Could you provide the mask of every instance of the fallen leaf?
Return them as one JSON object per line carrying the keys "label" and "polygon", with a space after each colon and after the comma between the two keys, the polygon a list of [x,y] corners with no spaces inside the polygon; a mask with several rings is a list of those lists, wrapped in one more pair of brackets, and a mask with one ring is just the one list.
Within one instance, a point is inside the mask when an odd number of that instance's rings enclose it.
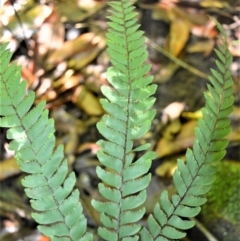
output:
{"label": "fallen leaf", "polygon": [[197,43],[191,45],[187,47],[187,51],[188,53],[192,53],[203,52],[204,56],[209,56],[213,50],[213,49],[215,45],[215,41],[214,43],[213,39],[210,39],[202,41],[195,42]]}
{"label": "fallen leaf", "polygon": [[180,132],[173,141],[166,138],[162,138],[158,141],[157,146],[155,151],[156,151],[158,157],[161,158],[165,156],[172,155],[180,152],[185,150],[190,147],[192,147],[194,140],[195,140],[194,129],[197,125],[197,120],[192,120],[183,125]]}
{"label": "fallen leaf", "polygon": [[19,166],[17,163],[15,158],[13,157],[8,159],[7,159],[0,162],[0,179],[1,181],[6,179],[7,178],[15,175],[21,173],[21,169],[20,171]]}
{"label": "fallen leaf", "polygon": [[165,48],[169,53],[176,57],[181,53],[185,46],[189,38],[190,32],[190,28],[189,21],[183,18],[177,17],[171,23],[170,27],[170,31],[166,41]]}
{"label": "fallen leaf", "polygon": [[51,67],[56,65],[69,58],[81,52],[86,51],[93,48],[97,44],[95,36],[95,34],[90,32],[81,35],[75,39],[73,40],[66,41],[63,45],[61,49],[55,51],[51,54],[47,60],[48,65],[52,66]]}
{"label": "fallen leaf", "polygon": [[98,98],[91,93],[85,86],[81,85],[82,86],[77,87],[72,98],[73,104],[74,102],[77,106],[88,114],[92,116],[98,116],[103,114],[104,112]]}
{"label": "fallen leaf", "polygon": [[165,161],[160,165],[157,167],[155,172],[157,176],[164,178],[169,178],[173,176],[173,174],[177,167],[176,160],[169,160]]}
{"label": "fallen leaf", "polygon": [[222,8],[229,7],[229,5],[228,1],[224,0],[219,1],[213,0],[202,0],[199,2],[200,6],[201,6],[205,8]]}
{"label": "fallen leaf", "polygon": [[52,84],[52,87],[57,90],[58,93],[66,92],[65,91],[77,86],[78,85],[83,82],[83,78],[82,74],[74,74],[74,71],[70,70],[68,70],[64,75],[64,76],[57,80]]}

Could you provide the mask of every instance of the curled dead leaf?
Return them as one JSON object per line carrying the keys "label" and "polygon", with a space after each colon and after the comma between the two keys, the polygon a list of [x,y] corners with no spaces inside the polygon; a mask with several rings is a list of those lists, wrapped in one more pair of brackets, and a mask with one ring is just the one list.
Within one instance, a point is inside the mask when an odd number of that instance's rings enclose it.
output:
{"label": "curled dead leaf", "polygon": [[81,109],[91,116],[98,116],[103,114],[104,112],[98,98],[91,93],[85,86],[81,85],[82,86],[77,87],[72,98],[73,103],[74,103]]}
{"label": "curled dead leaf", "polygon": [[18,165],[16,160],[13,156],[12,158],[7,159],[0,162],[0,179],[1,181],[6,179],[7,178],[20,173],[22,171],[19,169],[19,165]]}
{"label": "curled dead leaf", "polygon": [[97,43],[95,38],[95,34],[91,32],[90,32],[80,35],[80,36],[73,40],[66,41],[63,45],[61,49],[55,51],[51,54],[47,60],[49,66],[54,66],[71,57],[79,53],[90,49],[94,47]]}
{"label": "curled dead leaf", "polygon": [[190,26],[191,28],[189,21],[183,18],[176,18],[171,22],[169,35],[168,35],[166,43],[165,48],[169,53],[176,57],[179,56],[179,55],[185,46],[189,38],[190,32]]}
{"label": "curled dead leaf", "polygon": [[194,129],[197,125],[197,120],[192,120],[181,126],[182,127],[180,133],[176,136],[174,140],[170,140],[166,138],[162,138],[158,141],[156,149],[157,156],[160,158],[166,156],[175,154],[185,150],[190,147],[192,147],[195,137],[194,133]]}

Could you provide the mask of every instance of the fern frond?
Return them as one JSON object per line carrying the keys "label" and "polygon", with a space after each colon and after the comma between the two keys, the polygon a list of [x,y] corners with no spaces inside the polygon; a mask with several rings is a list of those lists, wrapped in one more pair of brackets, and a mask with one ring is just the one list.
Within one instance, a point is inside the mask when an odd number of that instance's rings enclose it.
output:
{"label": "fern frond", "polygon": [[144,228],[141,232],[141,236],[142,240],[155,241],[169,241],[183,238],[186,235],[184,230],[192,227],[195,222],[184,219],[196,216],[200,211],[200,206],[206,202],[205,194],[210,190],[211,186],[215,179],[218,168],[217,164],[224,156],[226,152],[225,149],[228,144],[228,140],[224,139],[231,131],[230,122],[228,115],[232,112],[234,99],[233,94],[233,83],[229,67],[232,62],[232,57],[228,49],[228,45],[226,41],[226,36],[221,25],[217,23],[218,28],[221,34],[219,38],[223,42],[219,45],[219,49],[215,51],[219,59],[215,61],[218,70],[211,69],[212,76],[209,79],[212,85],[208,85],[209,95],[205,93],[206,107],[202,109],[203,119],[199,120],[198,126],[195,130],[196,140],[193,145],[193,150],[188,149],[186,155],[186,164],[182,160],[178,160],[177,168],[173,176],[173,180],[178,194],[173,195],[170,200],[166,190],[162,193],[159,200],[154,209],[153,215],[150,215],[148,219],[148,229]]}
{"label": "fern frond", "polygon": [[111,13],[107,38],[108,52],[113,66],[108,69],[107,74],[107,78],[112,87],[104,86],[101,91],[107,99],[102,99],[101,102],[104,109],[108,112],[96,126],[105,139],[98,142],[102,149],[97,154],[101,163],[105,168],[97,167],[97,174],[103,183],[99,184],[99,191],[106,201],[99,201],[93,200],[92,204],[96,210],[101,213],[100,218],[103,225],[98,231],[100,236],[105,240],[114,241],[130,241],[138,240],[138,233],[142,226],[136,223],[142,218],[145,212],[145,208],[139,207],[146,201],[146,188],[150,181],[151,175],[147,174],[151,165],[151,161],[155,158],[155,152],[148,152],[136,161],[133,161],[133,152],[136,151],[146,150],[150,146],[147,144],[138,147],[133,150],[133,141],[145,134],[150,128],[151,122],[155,115],[155,110],[150,109],[155,100],[151,95],[155,93],[156,85],[152,85],[152,76],[145,76],[150,69],[150,65],[145,63],[147,56],[146,49],[143,45],[144,41],[143,32],[138,30],[139,26],[135,17],[137,14],[133,11],[134,7],[126,0],[121,0],[108,3],[113,8],[109,11]]}
{"label": "fern frond", "polygon": [[20,82],[20,68],[14,63],[9,65],[11,54],[7,47],[7,43],[0,45],[0,97],[1,101],[0,106],[0,126],[9,128],[7,132],[7,138],[12,140],[8,147],[16,153],[16,158],[21,170],[29,174],[22,181],[26,194],[31,200],[31,206],[37,211],[32,214],[33,218],[39,223],[38,229],[44,234],[50,237],[52,241],[87,241],[92,240],[92,236],[86,232],[86,219],[82,213],[82,207],[79,201],[79,190],[73,190],[76,179],[73,172],[67,177],[68,167],[67,161],[64,158],[62,146],[55,148],[54,125],[53,120],[48,118],[48,110],[44,110],[45,103],[41,102],[35,108],[31,109],[35,96],[34,91],[30,91],[26,96],[26,81]]}

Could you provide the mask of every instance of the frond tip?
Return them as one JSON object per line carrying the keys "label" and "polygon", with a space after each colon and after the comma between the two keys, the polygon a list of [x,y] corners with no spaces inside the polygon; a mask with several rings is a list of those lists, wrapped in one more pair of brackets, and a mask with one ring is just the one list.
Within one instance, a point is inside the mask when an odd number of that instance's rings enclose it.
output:
{"label": "frond tip", "polygon": [[48,110],[44,110],[45,103],[41,102],[34,108],[32,108],[35,97],[34,91],[29,91],[28,95],[25,94],[27,81],[20,81],[20,68],[14,63],[9,65],[11,54],[7,47],[7,43],[0,45],[0,97],[1,101],[0,106],[0,126],[9,128],[7,132],[7,138],[12,140],[9,146],[11,150],[15,151],[15,156],[19,165],[21,170],[29,174],[22,180],[22,184],[25,188],[25,192],[30,199],[31,205],[35,211],[31,215],[39,224],[38,229],[44,234],[50,237],[52,241],[91,241],[93,236],[86,232],[86,219],[82,213],[82,207],[79,201],[79,190],[73,190],[76,180],[74,173],[67,176],[68,168],[67,162],[64,158],[62,146],[55,148],[54,125],[53,120],[48,118]]}
{"label": "frond tip", "polygon": [[173,175],[173,179],[177,192],[170,200],[166,191],[161,194],[160,198],[154,209],[154,213],[148,218],[148,229],[144,228],[141,232],[141,236],[142,240],[149,240],[168,241],[183,238],[186,234],[184,230],[192,227],[195,223],[184,219],[196,216],[201,211],[200,206],[204,204],[207,200],[205,195],[210,189],[212,184],[216,178],[216,173],[218,169],[217,163],[223,158],[226,152],[225,149],[228,144],[228,140],[224,139],[231,131],[230,122],[228,115],[232,112],[234,100],[233,93],[233,82],[231,76],[231,72],[229,68],[232,61],[232,57],[228,49],[226,39],[226,35],[221,25],[217,23],[218,29],[221,31],[219,49],[215,51],[219,59],[215,61],[218,70],[211,69],[212,76],[209,76],[210,84],[208,86],[209,94],[205,93],[206,107],[202,109],[203,119],[199,119],[198,126],[195,130],[196,139],[193,145],[193,149],[188,149],[186,155],[186,163],[182,160],[178,160],[177,168]]}

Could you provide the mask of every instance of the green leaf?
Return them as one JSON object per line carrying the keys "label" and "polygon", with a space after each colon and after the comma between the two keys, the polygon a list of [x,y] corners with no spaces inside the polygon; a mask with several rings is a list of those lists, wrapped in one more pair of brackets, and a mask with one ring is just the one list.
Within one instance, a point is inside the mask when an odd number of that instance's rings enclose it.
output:
{"label": "green leaf", "polygon": [[25,187],[32,187],[34,188],[39,186],[43,186],[47,185],[47,181],[44,175],[40,174],[33,174],[35,175],[30,175],[26,176],[23,180],[22,178],[22,185]]}
{"label": "green leaf", "polygon": [[118,239],[117,233],[113,232],[114,231],[109,231],[109,230],[105,228],[99,227],[98,232],[98,233],[100,236],[101,237],[106,240],[109,241],[117,241]]}
{"label": "green leaf", "polygon": [[118,204],[113,202],[99,202],[101,201],[92,200],[92,202],[91,202],[93,206],[98,212],[107,214],[113,217],[117,218],[119,214],[119,211]]}
{"label": "green leaf", "polygon": [[131,224],[133,225],[125,225],[120,227],[119,233],[119,237],[121,238],[133,235],[137,233],[141,228],[141,225],[135,224]]}
{"label": "green leaf", "polygon": [[193,195],[186,195],[182,201],[181,203],[184,205],[190,206],[191,207],[195,207],[203,205],[207,200],[204,196],[204,198],[195,196]]}
{"label": "green leaf", "polygon": [[176,215],[172,215],[169,220],[168,224],[169,224],[173,227],[177,228],[178,229],[188,229],[192,228],[195,224],[195,222],[193,221],[184,220],[179,217]]}
{"label": "green leaf", "polygon": [[55,209],[57,204],[53,197],[51,196],[46,196],[44,197],[43,197],[39,199],[35,200],[31,200],[31,204],[32,208],[33,208],[38,211],[44,211],[52,209]]}
{"label": "green leaf", "polygon": [[28,95],[28,96],[25,97],[21,102],[16,105],[16,110],[18,114],[20,117],[21,118],[28,112],[33,104],[35,97],[35,93],[32,91],[30,91]]}
{"label": "green leaf", "polygon": [[[42,115],[47,115],[48,113],[48,111],[47,110],[43,111],[45,104],[46,104],[44,100],[43,102],[41,102],[34,108],[29,112],[22,118],[22,121],[24,128],[28,129],[29,128],[33,126],[40,117]],[[44,111],[47,114],[43,114]]]}
{"label": "green leaf", "polygon": [[119,190],[108,187],[107,188],[104,184],[100,183],[98,187],[100,194],[105,198],[109,200],[114,202],[118,202],[119,198],[120,200],[120,195],[121,195]]}
{"label": "green leaf", "polygon": [[123,199],[121,208],[123,208],[120,210],[124,211],[129,209],[133,209],[138,207],[144,203],[146,199],[146,191],[144,190],[140,192],[138,192],[140,193],[136,195],[132,195]]}
{"label": "green leaf", "polygon": [[135,180],[131,180],[126,182],[123,184],[122,193],[123,197],[127,197],[125,196],[136,193],[145,189],[149,184],[151,177],[151,175],[149,174],[145,176]]}
{"label": "green leaf", "polygon": [[152,236],[155,238],[159,235],[160,232],[161,234],[161,226],[160,226],[152,215],[151,214],[148,218],[147,222],[148,224],[149,230]]}
{"label": "green leaf", "polygon": [[121,178],[119,174],[118,176],[118,174],[107,171],[106,171],[100,167],[98,165],[96,170],[97,174],[101,180],[111,186],[116,188],[120,188],[121,184]]}
{"label": "green leaf", "polygon": [[185,233],[181,232],[176,229],[172,227],[167,226],[163,228],[162,233],[165,236],[172,239],[179,239],[185,237]]}
{"label": "green leaf", "polygon": [[134,223],[140,220],[143,216],[145,212],[145,208],[141,208],[143,209],[140,209],[136,211],[125,211],[121,213],[120,218],[120,224],[123,225],[130,223]]}
{"label": "green leaf", "polygon": [[0,118],[0,126],[3,127],[16,127],[21,126],[21,123],[18,116],[14,114],[14,115],[7,116]]}
{"label": "green leaf", "polygon": [[132,150],[135,152],[139,151],[143,151],[149,149],[151,145],[150,143],[146,143],[142,145],[141,145],[134,149]]}
{"label": "green leaf", "polygon": [[135,164],[135,163],[130,166],[126,167],[123,173],[123,180],[124,182],[129,180],[137,178],[147,173],[151,165],[151,161],[146,161],[145,163],[138,165]]}
{"label": "green leaf", "polygon": [[117,220],[116,220],[112,218],[111,218],[104,213],[101,213],[100,216],[100,220],[103,225],[108,228],[117,229]]}
{"label": "green leaf", "polygon": [[155,206],[153,211],[154,215],[154,216],[158,222],[161,226],[165,225],[167,222],[167,217],[165,213],[160,209],[159,203],[158,202]]}
{"label": "green leaf", "polygon": [[178,215],[182,217],[193,217],[197,215],[200,211],[201,210],[200,207],[189,207],[181,205],[179,205],[174,212],[174,214]]}
{"label": "green leaf", "polygon": [[43,212],[45,213],[32,213],[32,216],[38,223],[43,224],[47,224],[63,221],[63,217],[61,213],[56,209],[52,209],[54,210],[50,210]]}
{"label": "green leaf", "polygon": [[143,240],[153,241],[153,239],[149,232],[146,228],[143,228],[140,233],[142,241]]}
{"label": "green leaf", "polygon": [[79,192],[78,190],[74,190],[69,197],[62,202],[59,207],[60,211],[65,215],[67,215],[71,214],[72,210],[76,209],[74,208],[79,204],[78,200],[79,202]]}
{"label": "green leaf", "polygon": [[63,223],[58,223],[56,224],[55,224],[50,228],[46,226],[41,226],[43,225],[38,226],[39,231],[43,233],[45,235],[50,237],[55,236],[67,236],[67,235],[69,231],[67,226]]}
{"label": "green leaf", "polygon": [[109,168],[118,173],[121,171],[122,167],[123,163],[122,165],[121,159],[104,153],[102,150],[100,150],[97,152],[97,156],[100,162],[108,168]]}
{"label": "green leaf", "polygon": [[170,216],[174,210],[174,208],[171,202],[169,201],[168,196],[168,192],[165,190],[161,193],[160,198],[160,205],[163,210],[167,215],[168,216]]}

